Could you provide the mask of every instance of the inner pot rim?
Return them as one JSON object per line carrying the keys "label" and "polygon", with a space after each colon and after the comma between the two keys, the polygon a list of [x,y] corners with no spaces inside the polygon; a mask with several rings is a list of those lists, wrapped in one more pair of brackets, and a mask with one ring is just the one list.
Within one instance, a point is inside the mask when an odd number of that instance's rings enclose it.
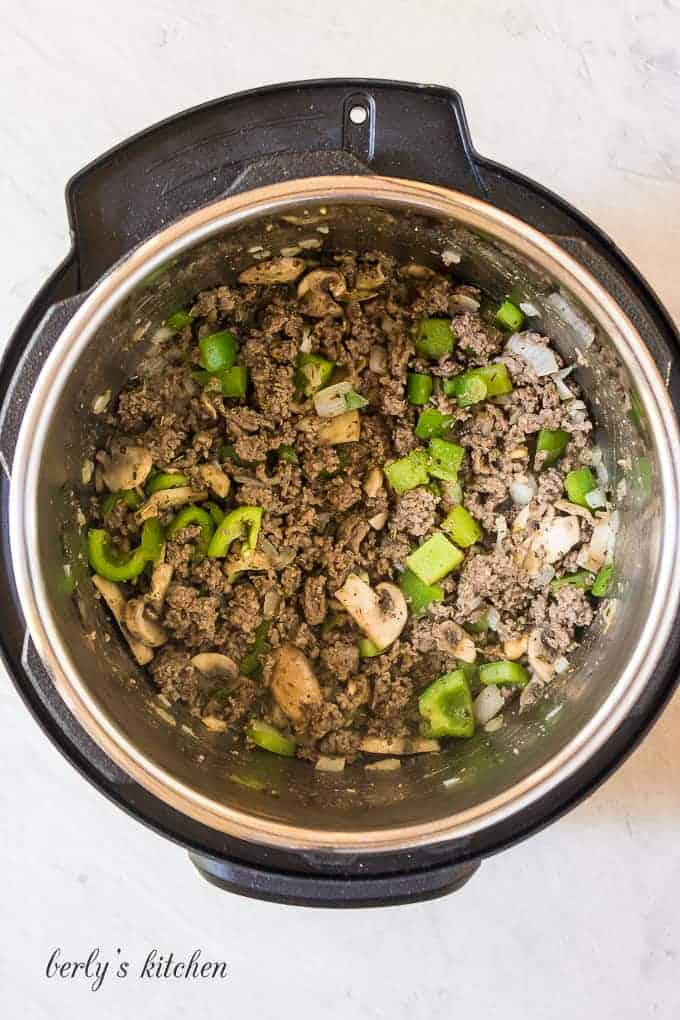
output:
{"label": "inner pot rim", "polygon": [[[470,836],[532,805],[584,765],[610,738],[638,700],[661,655],[680,603],[680,565],[677,516],[673,514],[680,492],[680,434],[669,395],[648,349],[624,312],[591,274],[547,237],[516,218],[484,202],[445,188],[394,178],[349,176],[311,178],[283,182],[220,200],[181,219],[139,246],[102,278],[64,330],[45,363],[27,405],[15,453],[10,494],[10,546],[19,597],[31,637],[63,700],[90,736],[121,769],[153,795],[194,820],[239,839],[294,850],[328,849],[356,853],[405,849]],[[42,451],[59,393],[89,342],[117,305],[143,280],[171,258],[211,236],[250,220],[306,205],[311,202],[377,204],[448,216],[521,252],[568,289],[604,329],[635,382],[656,444],[656,451],[663,502],[660,557],[652,602],[638,645],[609,695],[579,734],[537,770],[493,798],[458,813],[425,823],[356,832],[300,828],[236,810],[197,792],[151,760],[121,734],[80,677],[56,626],[38,556],[38,485]]]}

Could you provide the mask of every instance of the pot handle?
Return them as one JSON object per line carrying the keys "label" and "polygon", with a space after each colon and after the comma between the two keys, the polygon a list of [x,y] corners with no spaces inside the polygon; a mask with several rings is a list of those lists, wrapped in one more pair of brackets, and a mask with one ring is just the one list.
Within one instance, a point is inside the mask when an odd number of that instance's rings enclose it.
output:
{"label": "pot handle", "polygon": [[[30,336],[5,386],[0,409],[0,463],[7,478],[11,478],[11,468],[19,432],[29,398],[46,359],[66,326],[86,299],[88,293],[79,293],[49,307]],[[10,366],[3,366],[3,372]]]}
{"label": "pot handle", "polygon": [[264,869],[232,860],[214,858],[191,851],[188,856],[203,878],[220,889],[251,898],[290,905],[332,908],[349,908],[387,906],[418,902],[439,897],[460,889],[478,870],[480,862],[447,863],[421,870],[391,874],[334,877],[327,874],[305,874]]}
{"label": "pot handle", "polygon": [[445,87],[369,79],[330,79],[277,85],[229,96],[184,112],[137,135],[97,159],[72,178],[67,189],[67,202],[79,267],[81,288],[88,288],[123,255],[170,222],[229,193],[287,178],[364,172],[407,178],[455,188],[482,199],[486,194],[459,94]]}

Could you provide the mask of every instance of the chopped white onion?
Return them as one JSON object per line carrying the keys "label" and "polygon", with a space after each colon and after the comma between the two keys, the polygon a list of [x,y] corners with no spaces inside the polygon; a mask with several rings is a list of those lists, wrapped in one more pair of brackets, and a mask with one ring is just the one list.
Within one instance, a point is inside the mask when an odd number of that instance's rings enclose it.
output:
{"label": "chopped white onion", "polygon": [[542,526],[535,539],[533,545],[535,552],[543,552],[547,562],[551,564],[556,562],[569,552],[580,540],[580,530],[578,520],[575,516],[555,517],[549,524]]}
{"label": "chopped white onion", "polygon": [[572,327],[586,348],[592,343],[595,337],[595,328],[579,314],[573,304],[561,294],[555,292],[548,297],[545,304],[560,316],[563,322]]}
{"label": "chopped white onion", "polygon": [[598,509],[606,506],[607,502],[606,496],[601,488],[596,488],[585,494],[585,499],[588,505],[592,509]]}
{"label": "chopped white onion", "polygon": [[589,545],[580,550],[578,557],[578,565],[592,572],[597,572],[604,563],[612,537],[612,531],[609,520],[606,516],[596,522]]}
{"label": "chopped white onion", "polygon": [[595,465],[596,474],[599,484],[604,488],[606,488],[609,482],[609,473],[603,458]]}
{"label": "chopped white onion", "polygon": [[452,301],[453,307],[457,310],[472,312],[477,312],[480,307],[480,302],[471,295],[463,293],[461,294],[454,294]]}
{"label": "chopped white onion", "polygon": [[323,772],[342,772],[345,767],[346,759],[343,757],[336,757],[320,756],[315,765],[315,770]]}
{"label": "chopped white onion", "polygon": [[528,338],[538,336],[534,333],[526,332],[525,333],[515,334],[510,338],[506,346],[506,350],[520,357],[532,367],[536,375],[540,377],[553,374],[559,371],[559,365],[553,351],[543,343]]}
{"label": "chopped white onion", "polygon": [[312,353],[312,340],[311,331],[308,330],[304,333],[303,338],[300,344],[300,351],[303,353]]}
{"label": "chopped white onion", "polygon": [[565,656],[559,656],[555,661],[553,665],[554,671],[556,674],[560,675],[564,673],[569,669],[569,663]]}
{"label": "chopped white onion", "polygon": [[551,377],[558,391],[561,400],[567,401],[574,399],[574,394],[564,381],[564,380],[573,370],[575,366],[572,365],[552,375]]}
{"label": "chopped white onion", "polygon": [[537,484],[533,476],[528,476],[528,479],[525,483],[518,480],[514,480],[510,483],[509,490],[513,503],[518,506],[527,506],[536,494],[537,490]]}
{"label": "chopped white onion", "polygon": [[541,314],[539,309],[533,304],[529,302],[520,302],[519,307],[524,314],[529,317],[537,317]]}
{"label": "chopped white onion", "polygon": [[500,616],[497,610],[493,607],[487,611],[487,621],[489,629],[496,631],[500,622]]}
{"label": "chopped white onion", "polygon": [[460,263],[462,257],[459,252],[450,248],[448,248],[442,251],[441,256],[442,262],[447,266]]}
{"label": "chopped white onion", "polygon": [[353,388],[349,382],[342,382],[329,386],[316,392],[313,397],[314,406],[319,417],[326,418],[331,418],[336,417],[344,413],[347,409],[345,396]]}
{"label": "chopped white onion", "polygon": [[506,518],[502,515],[496,515],[495,522],[497,537],[497,545],[501,545],[508,532],[508,528]]}
{"label": "chopped white onion", "polygon": [[505,703],[504,699],[496,685],[490,685],[485,687],[475,699],[473,707],[476,720],[480,725],[484,725],[488,722],[502,710]]}

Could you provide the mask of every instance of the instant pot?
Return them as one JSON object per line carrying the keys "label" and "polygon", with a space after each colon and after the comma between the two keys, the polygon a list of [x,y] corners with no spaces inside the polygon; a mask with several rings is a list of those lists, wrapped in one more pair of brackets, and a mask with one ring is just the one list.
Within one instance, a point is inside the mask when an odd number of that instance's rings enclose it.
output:
{"label": "instant pot", "polygon": [[[4,661],[23,699],[45,733],[95,787],[135,818],[188,849],[192,861],[209,881],[237,893],[290,903],[350,907],[414,901],[457,889],[473,875],[483,858],[529,835],[577,803],[616,767],[647,730],[674,689],[678,672],[680,568],[678,521],[680,478],[678,334],[652,290],[608,237],[567,203],[522,175],[479,156],[472,147],[460,97],[447,88],[358,79],[295,83],[230,96],[178,115],[114,148],[75,176],[66,188],[72,250],[30,305],[6,349],[0,377],[2,485],[1,642]],[[531,326],[552,336],[587,397],[616,504],[615,584],[564,679],[557,680],[532,707],[507,711],[503,727],[431,755],[408,757],[397,774],[348,766],[343,773],[320,773],[305,763],[242,747],[178,711],[171,715],[129,657],[88,581],[79,499],[89,480],[88,460],[105,435],[101,411],[153,346],[165,317],[200,290],[231,281],[247,264],[280,254],[379,248],[479,285],[496,301],[508,297],[526,308]]]}

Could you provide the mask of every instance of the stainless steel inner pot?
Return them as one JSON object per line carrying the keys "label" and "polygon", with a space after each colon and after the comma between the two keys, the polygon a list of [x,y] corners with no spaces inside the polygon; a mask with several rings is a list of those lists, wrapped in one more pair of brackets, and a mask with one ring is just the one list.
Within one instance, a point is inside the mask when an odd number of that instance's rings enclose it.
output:
{"label": "stainless steel inner pot", "polygon": [[[10,502],[10,542],[19,595],[32,638],[63,699],[90,735],[128,775],[172,807],[218,831],[258,843],[282,847],[359,852],[402,849],[467,835],[506,818],[537,800],[596,753],[635,704],[663,651],[679,597],[678,514],[680,451],[676,419],[661,376],[643,341],[616,303],[583,267],[545,236],[498,209],[460,193],[409,181],[372,177],[328,177],[290,181],[224,199],[178,221],[131,253],[98,283],[64,331],[45,364],[25,414],[14,463]],[[520,716],[508,711],[503,729],[455,744],[440,754],[405,759],[399,773],[368,773],[358,764],[339,774],[316,773],[308,764],[246,749],[180,712],[173,718],[128,655],[115,628],[93,596],[84,556],[79,496],[83,488],[83,467],[105,435],[96,399],[109,390],[113,397],[145,358],[153,357],[153,339],[165,316],[201,290],[229,281],[254,259],[298,248],[309,253],[342,249],[379,249],[451,272],[499,299],[507,295],[536,306],[535,327],[551,335],[586,392],[609,474],[617,486],[619,527],[616,545],[616,599],[605,600],[569,675],[552,686],[541,701]]]}

